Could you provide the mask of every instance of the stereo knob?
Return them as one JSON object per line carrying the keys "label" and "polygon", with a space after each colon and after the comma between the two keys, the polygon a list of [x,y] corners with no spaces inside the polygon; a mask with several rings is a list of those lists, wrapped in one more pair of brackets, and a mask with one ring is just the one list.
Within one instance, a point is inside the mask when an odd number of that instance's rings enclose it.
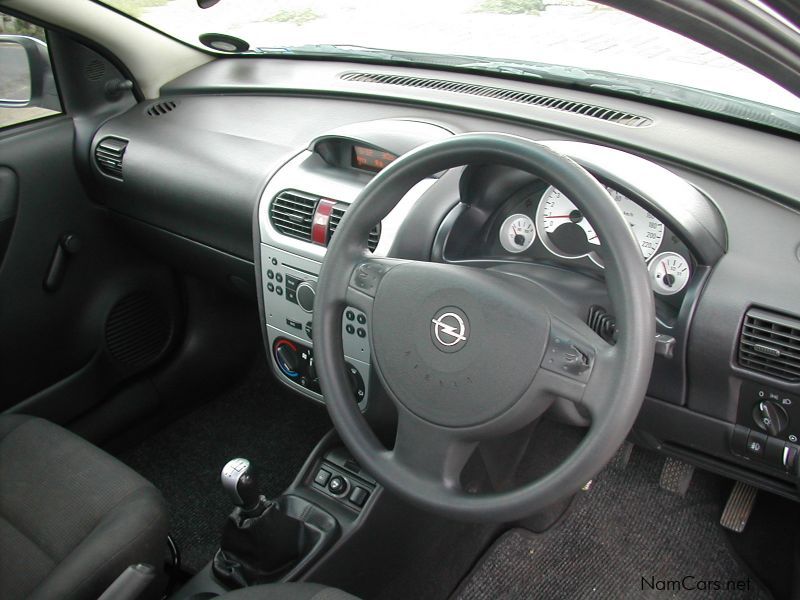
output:
{"label": "stereo knob", "polygon": [[785,430],[788,425],[788,416],[784,408],[780,405],[771,401],[760,401],[754,408],[753,417],[757,426],[772,436],[776,436]]}
{"label": "stereo knob", "polygon": [[303,281],[296,287],[296,296],[297,302],[301,309],[308,313],[312,313],[314,304],[315,294],[315,290],[314,286],[311,282]]}

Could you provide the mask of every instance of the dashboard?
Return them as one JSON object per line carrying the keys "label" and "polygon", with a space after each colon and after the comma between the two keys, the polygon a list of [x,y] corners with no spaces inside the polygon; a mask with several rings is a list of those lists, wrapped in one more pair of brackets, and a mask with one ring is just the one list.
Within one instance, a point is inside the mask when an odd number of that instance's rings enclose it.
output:
{"label": "dashboard", "polygon": [[[611,104],[613,109],[646,116],[646,126],[634,127],[547,108],[437,89],[395,88],[350,74],[379,69],[333,62],[271,61],[215,60],[165,86],[160,99],[139,105],[102,125],[87,144],[86,161],[95,182],[94,199],[108,208],[131,237],[181,270],[215,281],[219,286],[258,301],[264,342],[275,377],[299,394],[324,403],[315,374],[313,341],[315,285],[329,244],[346,212],[377,172],[416,147],[464,132],[497,131],[531,138],[567,156],[595,176],[627,220],[649,274],[657,318],[656,358],[647,397],[632,435],[637,443],[793,498],[799,496],[800,406],[800,289],[796,283],[800,260],[800,204],[792,172],[799,141],[657,106],[570,90],[556,90],[571,102]],[[480,164],[433,174],[418,183],[364,241],[374,256],[457,263],[513,273],[545,284],[572,310],[612,343],[619,324],[612,313],[604,273],[603,242],[569,197],[536,176],[498,165]],[[343,348],[354,398],[368,420],[385,418],[388,400],[372,367],[369,316],[347,306],[342,317]],[[117,149],[124,164],[118,173],[108,173],[94,157],[99,150]],[[582,414],[556,401],[551,417],[585,425]],[[541,84],[505,81],[500,84],[524,93],[555,93]],[[437,73],[393,66],[391,75],[433,79]],[[167,114],[152,118],[147,109],[164,100],[176,104]],[[498,79],[463,75],[465,83],[498,85]]]}

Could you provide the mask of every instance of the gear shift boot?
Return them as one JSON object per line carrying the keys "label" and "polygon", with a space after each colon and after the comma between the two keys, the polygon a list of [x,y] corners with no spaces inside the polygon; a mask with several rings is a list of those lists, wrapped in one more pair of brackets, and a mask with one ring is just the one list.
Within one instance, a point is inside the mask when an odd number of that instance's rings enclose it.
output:
{"label": "gear shift boot", "polygon": [[300,557],[303,546],[304,523],[284,513],[278,503],[261,496],[255,506],[248,508],[236,507],[227,520],[224,526],[220,549],[214,557],[212,568],[217,578],[235,587],[242,587],[276,580],[293,566]]}

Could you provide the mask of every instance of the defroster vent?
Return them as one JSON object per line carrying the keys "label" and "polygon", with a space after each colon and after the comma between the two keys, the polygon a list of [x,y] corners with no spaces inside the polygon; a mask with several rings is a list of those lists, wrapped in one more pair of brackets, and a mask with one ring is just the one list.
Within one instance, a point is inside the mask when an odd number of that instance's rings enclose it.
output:
{"label": "defroster vent", "polygon": [[800,381],[800,320],[762,309],[752,308],[746,314],[740,338],[738,359],[741,366],[788,381]]}
{"label": "defroster vent", "polygon": [[308,242],[312,241],[312,223],[315,210],[319,197],[296,191],[285,190],[279,193],[274,199],[270,208],[270,219],[273,226],[276,230],[285,235]]}
{"label": "defroster vent", "polygon": [[105,137],[99,142],[95,148],[95,161],[100,171],[109,176],[119,179],[123,178],[122,171],[124,155],[129,142],[121,138],[111,137]]}

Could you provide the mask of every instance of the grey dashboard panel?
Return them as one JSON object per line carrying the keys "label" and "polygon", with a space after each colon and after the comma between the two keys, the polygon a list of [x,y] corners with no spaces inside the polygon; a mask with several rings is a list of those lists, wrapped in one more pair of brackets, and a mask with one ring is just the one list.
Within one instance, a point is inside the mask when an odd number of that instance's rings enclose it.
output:
{"label": "grey dashboard panel", "polygon": [[[506,130],[491,123],[514,122],[525,125],[530,138],[541,138],[537,131],[559,133],[552,137],[594,141],[652,157],[682,164],[771,193],[790,203],[799,203],[792,175],[796,140],[635,100],[509,79],[461,73],[449,73],[418,67],[379,66],[343,62],[288,59],[239,58],[213,61],[174,80],[162,88],[162,97],[202,94],[253,95],[252,102],[264,102],[266,97],[275,96],[295,99],[301,97],[327,98],[318,103],[314,111],[301,113],[312,120],[319,114],[329,114],[325,125],[318,124],[317,133],[343,123],[326,111],[332,98],[352,99],[364,107],[362,115],[351,122],[396,116],[412,116],[457,127],[459,131]],[[654,121],[650,127],[626,127],[576,114],[535,106],[528,106],[496,99],[445,91],[346,81],[340,76],[353,71],[368,73],[456,80],[465,84],[497,86],[514,91],[555,96],[577,102],[586,102],[645,116]],[[470,114],[479,118],[476,125],[461,128],[462,118]],[[382,104],[381,115],[371,111]],[[310,132],[304,141],[314,137]]]}
{"label": "grey dashboard panel", "polygon": [[[355,65],[346,63],[285,60],[232,59],[215,61],[180,78],[163,88],[164,97],[175,100],[178,108],[159,118],[148,117],[145,103],[102,125],[89,152],[107,134],[129,140],[121,182],[94,171],[93,197],[119,213],[216,251],[253,261],[252,220],[256,204],[271,173],[304,151],[321,136],[336,128],[375,119],[404,119],[428,121],[453,132],[499,131],[541,140],[593,142],[634,153],[670,169],[715,203],[719,214],[694,212],[694,220],[727,252],[719,258],[699,294],[689,339],[687,365],[687,410],[727,424],[734,424],[743,380],[772,384],[798,394],[798,384],[780,382],[738,367],[735,352],[744,313],[751,305],[800,316],[800,299],[798,246],[800,242],[800,190],[795,179],[799,143],[794,139],[660,107],[583,92],[471,75],[445,75],[476,83],[486,83],[599,103],[645,115],[654,122],[648,127],[630,128],[566,113],[491,99],[432,90],[397,88],[342,81],[338,76],[347,69],[445,76],[420,69]],[[439,223],[458,199],[452,173],[441,179],[448,184],[428,219]],[[411,227],[399,226],[394,247],[410,249],[434,242],[430,229],[410,244]],[[649,434],[659,441],[658,418],[646,422]],[[687,444],[698,451],[705,451],[702,439]],[[719,215],[727,230],[727,238],[719,228]],[[681,427],[670,427],[670,435],[680,435]],[[416,215],[408,222],[420,223]]]}

